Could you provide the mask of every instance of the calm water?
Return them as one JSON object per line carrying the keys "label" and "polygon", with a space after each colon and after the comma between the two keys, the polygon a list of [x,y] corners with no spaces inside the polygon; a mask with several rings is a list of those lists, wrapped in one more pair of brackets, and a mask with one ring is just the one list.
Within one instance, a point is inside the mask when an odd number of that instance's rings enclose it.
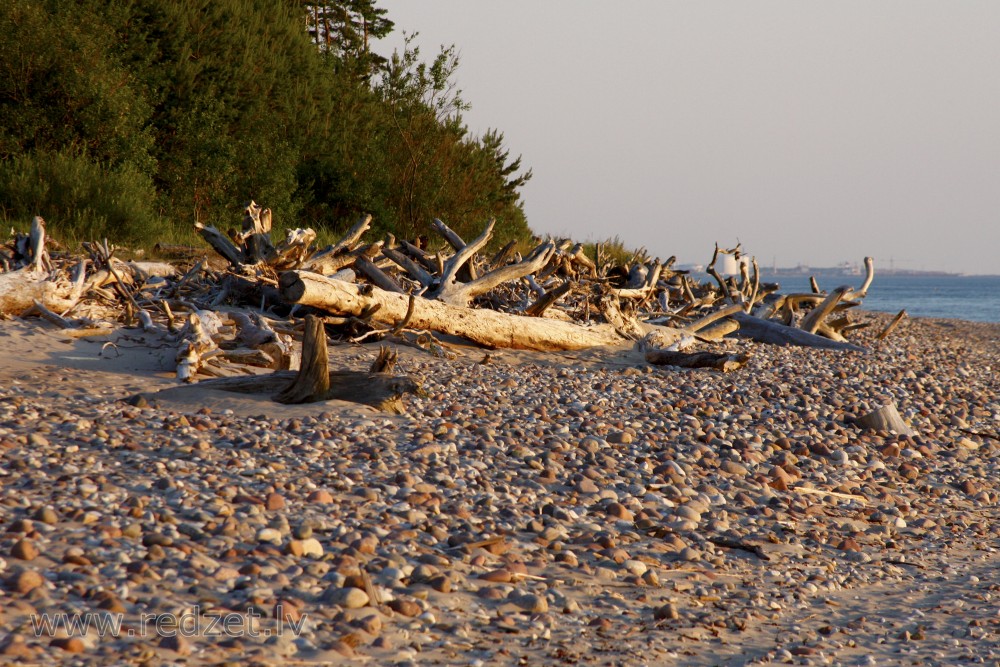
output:
{"label": "calm water", "polygon": [[[880,275],[876,269],[875,278],[863,303],[863,309],[895,313],[904,308],[910,316],[919,317],[948,318],[990,322],[1000,322],[1000,276],[930,276]],[[781,293],[810,292],[808,276],[792,276],[770,277],[763,272],[762,280],[781,284]],[[863,282],[863,276],[824,275],[817,273],[816,278],[821,290],[829,291],[841,285],[850,285],[856,288]]]}

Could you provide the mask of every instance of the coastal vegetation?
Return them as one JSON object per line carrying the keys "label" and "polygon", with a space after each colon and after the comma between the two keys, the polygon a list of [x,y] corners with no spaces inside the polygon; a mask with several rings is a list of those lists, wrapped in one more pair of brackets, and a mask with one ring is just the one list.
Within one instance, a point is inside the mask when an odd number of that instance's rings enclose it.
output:
{"label": "coastal vegetation", "polygon": [[191,240],[193,223],[224,225],[238,218],[249,198],[269,203],[277,228],[310,227],[333,238],[364,214],[373,215],[372,229],[410,239],[424,233],[432,218],[446,219],[457,233],[474,236],[486,220],[497,219],[494,245],[531,238],[518,190],[532,176],[508,150],[500,130],[472,134],[461,115],[469,108],[453,80],[459,57],[448,47],[427,61],[409,39],[402,51],[385,58],[372,50],[371,42],[397,29],[374,0],[347,0],[323,4],[253,0],[11,0],[0,4],[0,221],[25,228],[33,215],[44,215],[58,239],[83,241],[103,237],[138,245]]}

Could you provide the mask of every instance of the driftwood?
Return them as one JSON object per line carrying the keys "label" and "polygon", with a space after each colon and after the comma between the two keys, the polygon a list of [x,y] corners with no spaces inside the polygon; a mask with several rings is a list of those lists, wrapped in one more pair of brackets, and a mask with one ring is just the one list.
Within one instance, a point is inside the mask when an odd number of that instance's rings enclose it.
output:
{"label": "driftwood", "polygon": [[906,435],[910,436],[914,435],[914,431],[903,419],[899,413],[894,403],[890,402],[869,413],[862,416],[856,419],[855,423],[861,427],[879,431],[894,432],[900,435]]}
{"label": "driftwood", "polygon": [[[309,403],[331,400],[342,400],[365,404],[380,410],[396,414],[405,414],[402,398],[406,393],[419,393],[419,384],[407,377],[378,372],[329,371],[328,366],[328,351],[325,331],[321,319],[307,315],[303,343],[303,359],[299,372],[281,371],[261,376],[216,379],[201,381],[201,386],[230,392],[260,394],[274,394],[273,401],[289,404]],[[375,362],[379,368],[391,367],[383,351]]]}
{"label": "driftwood", "polygon": [[661,349],[646,350],[645,357],[647,362],[656,365],[667,365],[684,368],[710,368],[726,372],[736,370],[744,366],[749,359],[749,355],[706,352],[696,352],[690,353]]}
{"label": "driftwood", "polygon": [[[588,326],[545,318],[540,318],[455,306],[438,301],[416,297],[409,323],[410,328],[426,329],[463,337],[484,346],[545,351],[576,350],[600,346],[617,345],[627,342],[612,325],[604,324]],[[365,289],[357,285],[301,271],[291,271],[281,275],[280,286],[283,296],[290,302],[322,309],[335,314],[359,317],[366,314],[375,322],[392,326],[405,318],[411,301],[406,295],[389,292],[373,287]]]}
{"label": "driftwood", "polygon": [[881,341],[888,337],[897,327],[903,319],[908,315],[905,309],[904,309],[899,311],[895,317],[890,322],[877,336],[877,340]]}
{"label": "driftwood", "polygon": [[[272,212],[250,201],[238,230],[224,233],[210,226],[195,225],[198,232],[229,266],[220,271],[203,259],[185,272],[168,265],[119,261],[107,242],[85,244],[92,266],[80,264],[71,280],[64,258],[51,259],[45,249],[46,225],[40,216],[0,252],[0,313],[39,316],[66,330],[93,324],[86,318],[66,316],[82,302],[112,304],[116,318],[141,327],[177,349],[178,378],[192,382],[200,375],[221,376],[252,373],[254,377],[225,379],[234,386],[247,382],[269,387],[288,401],[306,400],[332,392],[334,376],[341,385],[351,376],[329,372],[322,357],[319,332],[312,332],[301,367],[289,342],[302,326],[301,316],[324,310],[330,333],[348,340],[434,340],[433,333],[459,336],[486,347],[557,351],[640,342],[653,363],[731,369],[745,362],[745,358],[704,349],[725,337],[738,336],[767,344],[794,345],[850,351],[864,351],[845,337],[868,324],[848,317],[868,291],[874,275],[872,258],[865,258],[866,278],[857,290],[845,285],[825,295],[813,279],[813,293],[781,296],[775,284],[762,284],[756,259],[744,256],[741,246],[725,250],[717,244],[708,271],[713,281],[700,282],[672,266],[676,258],[661,262],[642,248],[625,261],[613,261],[600,243],[592,260],[581,245],[569,239],[536,239],[524,256],[513,241],[490,255],[484,254],[496,224],[491,219],[469,243],[439,219],[430,225],[440,238],[437,244],[423,236],[408,242],[388,234],[380,240],[363,240],[373,220],[366,214],[333,245],[317,250],[313,229],[291,229],[280,243],[272,242]],[[737,258],[740,276],[723,278],[714,266],[727,253]],[[379,374],[372,382],[385,384],[390,394],[402,385]],[[299,373],[258,376],[254,366]],[[208,313],[222,315],[214,324]]]}
{"label": "driftwood", "polygon": [[791,345],[826,349],[848,351],[867,352],[866,348],[847,342],[836,341],[770,320],[763,319],[743,313],[738,313],[733,316],[741,327],[734,335],[764,343],[780,345]]}

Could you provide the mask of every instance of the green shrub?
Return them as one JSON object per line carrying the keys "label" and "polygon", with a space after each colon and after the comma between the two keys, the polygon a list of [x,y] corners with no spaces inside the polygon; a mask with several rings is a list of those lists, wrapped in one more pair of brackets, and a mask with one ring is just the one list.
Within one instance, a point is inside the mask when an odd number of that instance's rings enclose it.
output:
{"label": "green shrub", "polygon": [[155,208],[156,194],[152,180],[127,163],[111,167],[91,161],[84,155],[75,155],[67,151],[30,153],[0,161],[0,215],[6,224],[25,228],[33,215],[41,215],[46,221],[48,234],[66,243],[101,239],[106,237],[116,242],[151,245],[171,234],[168,226],[157,214]]}

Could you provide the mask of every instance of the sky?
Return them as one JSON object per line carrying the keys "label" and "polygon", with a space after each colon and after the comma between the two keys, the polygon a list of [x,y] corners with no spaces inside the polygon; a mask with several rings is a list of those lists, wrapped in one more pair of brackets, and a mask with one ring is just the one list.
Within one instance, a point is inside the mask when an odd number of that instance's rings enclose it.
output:
{"label": "sky", "polygon": [[904,1],[773,2],[540,0],[378,0],[396,26],[396,36],[373,46],[386,54],[401,45],[401,31],[420,33],[415,42],[428,62],[443,45],[455,45],[461,61],[454,80],[472,107],[463,117],[474,134],[495,127],[504,133],[507,148],[533,170],[533,178],[521,191],[529,224],[536,233],[599,241],[614,237],[663,259],[676,254],[679,263],[708,263],[716,242],[727,248],[739,243],[764,266],[830,266],[874,256],[877,268],[1000,274],[1000,3]]}

